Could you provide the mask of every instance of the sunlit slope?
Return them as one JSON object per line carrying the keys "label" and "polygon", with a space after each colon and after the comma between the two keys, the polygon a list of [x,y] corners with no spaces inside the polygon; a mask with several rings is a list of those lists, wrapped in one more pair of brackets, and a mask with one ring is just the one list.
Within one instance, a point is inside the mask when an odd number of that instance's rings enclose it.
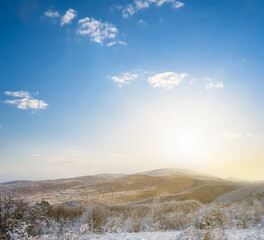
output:
{"label": "sunlit slope", "polygon": [[255,184],[253,183],[249,183],[244,186],[234,191],[229,192],[220,196],[216,198],[216,201],[221,202],[250,202],[256,199],[262,202],[264,202],[264,183]]}
{"label": "sunlit slope", "polygon": [[159,169],[148,171],[142,172],[138,174],[140,174],[152,176],[167,176],[180,175],[202,177],[212,177],[204,174],[198,173],[194,171],[186,169],[178,168],[161,168],[163,169]]}
{"label": "sunlit slope", "polygon": [[13,182],[4,184],[0,184],[0,191],[4,192],[8,191],[17,193],[26,197],[29,201],[33,203],[44,199],[48,201],[52,204],[58,204],[69,203],[73,205],[78,204],[95,204],[99,203],[112,205],[127,204],[146,204],[156,202],[182,201],[185,200],[196,200],[202,203],[208,203],[215,200],[220,201],[236,201],[252,195],[251,189],[257,184],[251,183],[235,182],[204,175],[187,170],[171,169],[160,169],[152,171],[132,175],[110,174],[100,174],[92,176],[86,176],[68,179],[30,182],[24,181]]}

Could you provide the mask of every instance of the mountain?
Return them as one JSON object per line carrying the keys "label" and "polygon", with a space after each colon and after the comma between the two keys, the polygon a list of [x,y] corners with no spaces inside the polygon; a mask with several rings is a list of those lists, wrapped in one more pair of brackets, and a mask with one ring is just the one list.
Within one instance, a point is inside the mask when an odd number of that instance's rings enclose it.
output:
{"label": "mountain", "polygon": [[191,170],[178,168],[161,168],[163,169],[159,169],[148,171],[137,173],[139,174],[151,176],[177,176],[175,175],[182,176],[190,176],[202,179],[221,179],[219,178],[211,175],[199,173]]}
{"label": "mountain", "polygon": [[0,193],[14,192],[25,198],[32,203],[39,202],[44,199],[48,201],[52,204],[78,205],[97,204],[99,203],[111,205],[131,205],[143,204],[150,204],[158,201],[162,203],[172,201],[195,200],[204,203],[209,203],[215,201],[221,201],[225,202],[232,201],[250,201],[256,198],[261,200],[264,195],[263,184],[257,183],[248,183],[241,181],[232,181],[215,177],[209,176],[185,169],[171,168],[165,168],[128,175],[118,174],[110,174],[106,173],[65,179],[42,181],[15,181],[3,184],[0,184]]}
{"label": "mountain", "polygon": [[159,169],[148,171],[142,172],[137,174],[141,174],[151,176],[163,176],[180,175],[188,175],[193,176],[204,175],[191,170],[178,168],[161,168],[163,169]]}
{"label": "mountain", "polygon": [[31,183],[31,181],[23,180],[17,180],[15,181],[11,181],[2,183],[0,184],[5,185],[20,184],[24,184]]}
{"label": "mountain", "polygon": [[239,188],[234,191],[228,192],[222,195],[217,197],[215,200],[219,202],[250,202],[256,199],[264,203],[264,183],[248,183]]}

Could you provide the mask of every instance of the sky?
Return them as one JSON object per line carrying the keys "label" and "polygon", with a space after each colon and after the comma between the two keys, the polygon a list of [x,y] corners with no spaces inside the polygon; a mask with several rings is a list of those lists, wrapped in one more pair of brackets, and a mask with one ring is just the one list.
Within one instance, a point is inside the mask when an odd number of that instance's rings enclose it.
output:
{"label": "sky", "polygon": [[263,65],[264,47],[263,43],[264,31],[264,2],[256,0],[91,0],[66,0],[62,1],[50,0],[2,0],[0,6],[0,182],[21,179],[35,180],[63,178],[107,172],[112,173],[131,173],[160,168],[184,168],[221,177],[234,177],[246,179],[263,179],[264,163],[264,70]]}

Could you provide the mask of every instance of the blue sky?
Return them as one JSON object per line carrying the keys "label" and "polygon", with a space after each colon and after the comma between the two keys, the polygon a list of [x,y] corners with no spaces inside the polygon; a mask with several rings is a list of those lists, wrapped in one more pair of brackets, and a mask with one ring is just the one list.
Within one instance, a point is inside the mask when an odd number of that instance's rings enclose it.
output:
{"label": "blue sky", "polygon": [[16,179],[43,179],[91,174],[101,172],[131,172],[164,167],[179,167],[226,176],[234,176],[246,178],[261,178],[264,169],[263,156],[264,89],[263,74],[264,2],[251,0],[232,1],[204,0],[166,0],[118,1],[110,0],[82,1],[78,0],[52,1],[45,0],[5,1],[0,2],[1,19],[0,54],[0,181]]}

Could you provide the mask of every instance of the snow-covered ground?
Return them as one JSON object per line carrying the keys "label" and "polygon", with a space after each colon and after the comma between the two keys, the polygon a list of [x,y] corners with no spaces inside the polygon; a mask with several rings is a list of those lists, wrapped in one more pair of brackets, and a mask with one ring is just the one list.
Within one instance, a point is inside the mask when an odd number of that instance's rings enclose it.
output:
{"label": "snow-covered ground", "polygon": [[[77,240],[180,240],[184,239],[184,232],[185,231],[169,231],[165,232],[151,232],[129,233],[109,233],[100,235],[94,234],[85,234],[81,236],[67,236],[60,238],[57,236],[55,237],[47,236],[40,239],[45,240],[53,240],[58,239]],[[225,237],[229,240],[264,240],[264,229],[257,230],[255,229],[247,229],[245,230],[229,230],[225,231]],[[197,238],[189,236],[189,238],[185,238],[189,240],[197,240]],[[216,239],[221,239],[220,237]]]}

